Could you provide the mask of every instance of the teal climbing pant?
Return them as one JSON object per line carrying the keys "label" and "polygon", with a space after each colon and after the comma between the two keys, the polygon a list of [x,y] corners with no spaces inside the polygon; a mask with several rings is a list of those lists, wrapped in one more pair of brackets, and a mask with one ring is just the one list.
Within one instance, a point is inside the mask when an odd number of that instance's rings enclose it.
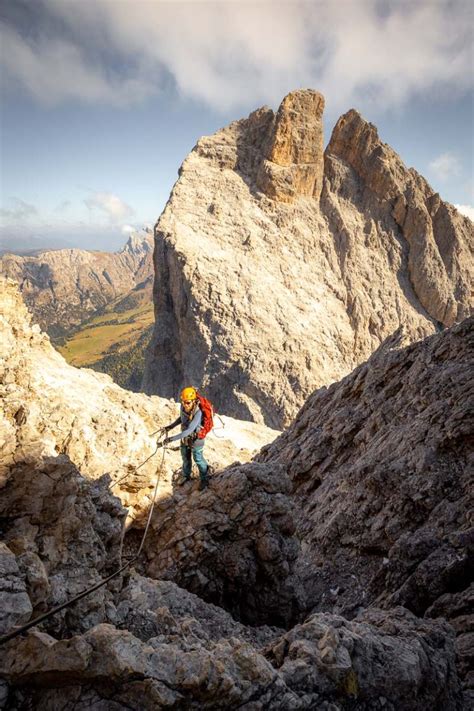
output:
{"label": "teal climbing pant", "polygon": [[192,469],[192,457],[198,468],[200,474],[200,478],[203,482],[207,479],[208,465],[203,454],[204,442],[201,440],[197,440],[191,447],[181,444],[180,448],[183,464],[183,474],[185,478],[190,478]]}

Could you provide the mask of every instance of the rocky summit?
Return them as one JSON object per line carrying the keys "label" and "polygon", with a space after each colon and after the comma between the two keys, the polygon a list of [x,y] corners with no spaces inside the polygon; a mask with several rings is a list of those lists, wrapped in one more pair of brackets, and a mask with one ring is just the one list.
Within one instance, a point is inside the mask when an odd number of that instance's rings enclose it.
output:
{"label": "rocky summit", "polygon": [[473,244],[472,222],[443,200],[415,170],[407,168],[396,153],[379,138],[376,128],[353,109],[339,119],[324,153],[322,124],[324,97],[311,89],[289,93],[276,113],[265,107],[211,135],[200,139],[184,162],[167,205],[155,228],[155,329],[144,378],[145,391],[171,398],[184,381],[201,384],[224,413],[280,428],[288,424],[311,392],[346,375],[373,353],[401,324],[413,342],[472,314]]}
{"label": "rocky summit", "polygon": [[86,319],[118,297],[125,296],[135,289],[146,289],[150,299],[153,276],[153,238],[149,231],[132,234],[121,251],[115,253],[70,249],[44,251],[32,256],[21,256],[7,254],[0,258],[0,273],[18,283],[25,302],[33,315],[34,321],[54,339],[59,340]]}
{"label": "rocky summit", "polygon": [[[106,376],[68,366],[36,325],[32,326],[14,283],[1,282],[1,462],[0,625],[2,634],[99,583],[137,553],[144,532],[156,476],[163,476],[142,551],[132,567],[0,648],[0,700],[5,709],[223,709],[411,710],[465,711],[473,701],[472,654],[472,392],[470,375],[474,359],[474,324],[472,318],[412,345],[401,329],[348,377],[311,395],[292,424],[281,436],[255,425],[234,423],[234,441],[208,443],[219,463],[205,492],[194,486],[174,487],[172,461],[151,460],[139,471],[136,465],[154,452],[149,432],[172,418],[172,402],[123,391]],[[245,432],[263,447],[251,462],[236,441]]]}

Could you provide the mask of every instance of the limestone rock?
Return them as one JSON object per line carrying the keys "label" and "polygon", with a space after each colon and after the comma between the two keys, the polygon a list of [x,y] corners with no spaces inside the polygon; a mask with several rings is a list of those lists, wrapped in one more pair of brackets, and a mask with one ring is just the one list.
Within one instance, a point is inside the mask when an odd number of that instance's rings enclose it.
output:
{"label": "limestone rock", "polygon": [[[284,468],[294,483],[296,534],[301,542],[301,555],[294,571],[306,585],[308,606],[314,610],[326,610],[351,616],[372,605],[390,608],[400,604],[417,615],[459,617],[467,611],[468,589],[472,580],[474,546],[471,515],[473,504],[472,469],[473,446],[472,377],[474,361],[474,319],[469,319],[440,334],[402,349],[394,336],[365,363],[339,383],[313,393],[290,428],[256,457],[259,462]],[[460,598],[445,597],[455,591]]]}
{"label": "limestone rock", "polygon": [[282,202],[291,202],[299,196],[307,196],[319,199],[322,188],[324,163],[322,117],[324,106],[324,98],[318,92],[307,90],[288,94],[280,105],[267,139],[266,158],[261,164],[257,177],[257,186],[269,197]]}
{"label": "limestone rock", "polygon": [[389,335],[403,325],[408,340],[415,341],[472,314],[473,242],[472,223],[434,193],[424,179],[413,170],[405,167],[396,153],[381,141],[375,128],[352,110],[338,121],[322,162],[322,95],[304,89],[287,95],[277,113],[264,108],[208,137],[201,138],[181,166],[179,178],[155,229],[155,328],[143,383],[146,392],[171,398],[183,381],[195,383],[207,391],[221,412],[278,428],[288,425],[312,390],[339,380],[371,355]]}
{"label": "limestone rock", "polygon": [[472,297],[469,290],[474,276],[474,241],[471,221],[460,214],[449,203],[444,203],[423,178],[412,169],[407,170],[396,153],[379,139],[376,128],[353,110],[340,118],[334,130],[326,152],[327,175],[331,186],[340,181],[341,163],[358,184],[358,190],[348,197],[368,219],[387,219],[390,212],[408,249],[408,275],[415,294],[428,315],[447,327],[472,314]]}
{"label": "limestone rock", "polygon": [[[121,565],[119,556],[122,528],[127,512],[109,491],[106,478],[92,483],[84,479],[65,455],[36,461],[35,465],[22,463],[12,467],[8,483],[2,490],[0,501],[0,516],[3,521],[3,550],[7,545],[11,552],[10,574],[16,573],[15,584],[22,583],[22,614],[17,612],[15,621],[11,612],[8,626],[2,632],[10,631],[14,626],[28,621],[32,612],[36,615],[64,602],[100,580]],[[85,630],[104,620],[105,606],[110,598],[109,590],[103,587],[46,622],[46,628],[58,635]],[[14,609],[19,609],[19,596]]]}
{"label": "limestone rock", "polygon": [[24,581],[20,573],[15,556],[9,548],[2,542],[0,542],[0,634],[4,634],[17,624],[22,624],[28,620],[32,611],[32,606],[26,588]]}
{"label": "limestone rock", "polygon": [[77,249],[66,249],[46,251],[33,256],[20,256],[8,254],[0,258],[0,273],[18,283],[23,297],[36,322],[54,339],[62,336],[118,296],[124,295],[139,285],[147,283],[150,296],[153,276],[153,237],[147,232],[132,234],[123,249],[116,253],[96,252]]}
{"label": "limestone rock", "polygon": [[474,700],[474,619],[474,581],[467,588],[460,592],[446,593],[437,598],[434,604],[426,611],[425,616],[429,618],[442,618],[447,619],[456,632],[457,665],[466,690],[467,701],[472,704]]}
{"label": "limestone rock", "polygon": [[[164,605],[156,610],[161,628],[158,634],[143,641],[128,631],[103,623],[80,635],[60,641],[36,631],[6,648],[0,656],[0,671],[10,684],[9,701],[12,707],[44,709],[55,707],[113,709],[199,708],[203,709],[236,708],[269,709],[319,709],[335,711],[357,707],[363,711],[376,708],[420,710],[430,707],[455,711],[460,708],[460,690],[454,666],[454,649],[448,630],[441,623],[419,621],[408,613],[372,613],[372,624],[365,622],[352,623],[331,615],[314,615],[303,625],[269,642],[262,651],[235,634],[219,638],[202,636],[199,619],[180,620]],[[333,649],[333,660],[325,651]]]}
{"label": "limestone rock", "polygon": [[293,508],[289,498],[290,482],[280,468],[254,464],[230,466],[223,473],[211,480],[211,484],[204,494],[186,484],[181,493],[158,503],[144,549],[143,571],[152,578],[171,580],[211,602],[230,611],[234,617],[250,624],[265,623],[286,626],[296,618],[300,605],[298,585],[292,576],[293,565],[298,555],[298,544],[294,536]]}
{"label": "limestone rock", "polygon": [[224,609],[204,601],[196,595],[167,580],[154,580],[140,575],[134,571],[119,595],[116,608],[107,619],[121,629],[127,629],[144,642],[157,637],[165,638],[174,635],[184,636],[189,635],[204,641],[233,637],[244,640],[258,648],[278,638],[285,630],[264,625],[247,626],[237,621]]}
{"label": "limestone rock", "polygon": [[[388,614],[375,609],[354,623],[333,615],[317,614],[310,617],[304,623],[295,627],[265,649],[265,656],[272,661],[287,685],[296,693],[317,694],[341,704],[341,708],[350,708],[350,698],[360,708],[383,708],[386,703],[389,708],[425,709],[433,702],[437,708],[456,708],[459,703],[459,691],[451,689],[442,690],[438,680],[446,674],[446,659],[443,648],[446,643],[452,648],[453,642],[448,625],[442,625],[437,629],[399,608]],[[335,687],[340,694],[330,693]],[[380,696],[386,701],[380,703]]]}
{"label": "limestone rock", "polygon": [[[85,477],[96,479],[107,475],[112,485],[120,480],[113,490],[129,508],[131,517],[149,505],[149,498],[161,460],[161,453],[154,455],[156,439],[149,437],[151,433],[176,419],[177,407],[175,402],[128,392],[113,384],[109,377],[86,369],[78,370],[68,365],[36,325],[31,325],[29,316],[14,283],[0,277],[0,299],[2,306],[0,321],[0,396],[2,403],[0,418],[0,487],[11,477],[13,463],[30,462],[33,469],[43,458],[66,454]],[[220,467],[237,460],[247,461],[258,447],[274,438],[278,432],[224,418],[224,427],[216,421],[216,434],[208,437],[207,451],[211,462]],[[160,495],[169,495],[172,490],[172,473],[181,463],[179,452],[168,452],[161,477]]]}

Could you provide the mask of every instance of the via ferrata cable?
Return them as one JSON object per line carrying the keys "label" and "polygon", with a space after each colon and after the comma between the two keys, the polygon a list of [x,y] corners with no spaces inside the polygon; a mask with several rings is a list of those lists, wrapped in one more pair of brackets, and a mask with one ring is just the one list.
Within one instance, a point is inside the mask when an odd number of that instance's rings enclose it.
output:
{"label": "via ferrata cable", "polygon": [[[163,471],[166,449],[166,445],[163,444],[163,455],[157,475],[152,501],[148,515],[144,533],[137,553],[128,561],[116,571],[103,580],[91,587],[86,589],[71,599],[38,616],[29,622],[0,637],[0,644],[3,644],[18,636],[76,602],[105,585],[111,580],[127,569],[137,560],[141,553],[146,539],[155,505],[159,485]],[[161,445],[158,444],[154,452],[143,462],[134,469],[136,471],[154,456]],[[123,477],[113,484],[116,485],[126,477]],[[126,476],[130,475],[129,471]]]}

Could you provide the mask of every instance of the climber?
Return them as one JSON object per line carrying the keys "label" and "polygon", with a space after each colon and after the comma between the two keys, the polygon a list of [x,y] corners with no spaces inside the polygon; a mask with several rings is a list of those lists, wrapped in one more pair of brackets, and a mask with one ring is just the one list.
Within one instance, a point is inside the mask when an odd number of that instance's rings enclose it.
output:
{"label": "climber", "polygon": [[200,478],[199,491],[205,490],[209,483],[209,466],[203,455],[205,437],[212,427],[212,407],[209,401],[198,393],[194,387],[187,387],[182,390],[180,398],[181,402],[180,415],[174,422],[163,428],[165,434],[180,424],[182,431],[178,434],[164,439],[158,446],[181,440],[180,448],[183,464],[183,476],[179,484],[182,485],[190,481],[192,465],[191,456],[198,467]]}

